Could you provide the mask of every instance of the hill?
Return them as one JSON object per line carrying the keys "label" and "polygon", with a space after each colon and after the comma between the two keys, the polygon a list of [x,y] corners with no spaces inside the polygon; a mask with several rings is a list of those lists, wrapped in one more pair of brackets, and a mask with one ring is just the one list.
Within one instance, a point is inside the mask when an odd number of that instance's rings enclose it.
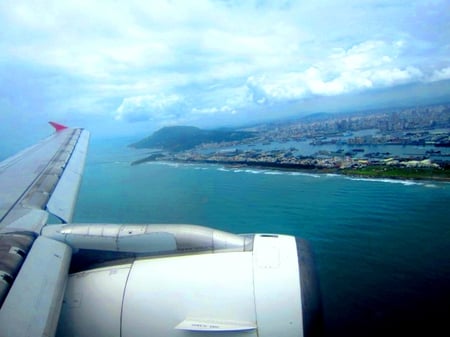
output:
{"label": "hill", "polygon": [[174,152],[187,150],[204,143],[205,143],[239,141],[256,136],[256,134],[252,132],[222,129],[212,130],[205,130],[190,126],[173,126],[171,127],[165,127],[155,132],[150,136],[130,145],[130,147],[139,148],[156,148]]}

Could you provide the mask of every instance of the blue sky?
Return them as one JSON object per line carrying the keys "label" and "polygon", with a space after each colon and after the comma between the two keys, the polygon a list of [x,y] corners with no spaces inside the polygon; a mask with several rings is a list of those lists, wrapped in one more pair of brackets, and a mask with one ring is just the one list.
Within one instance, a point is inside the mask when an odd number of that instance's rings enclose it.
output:
{"label": "blue sky", "polygon": [[50,132],[45,121],[54,120],[70,125],[86,127],[93,133],[104,136],[148,133],[162,126],[183,124],[204,127],[240,124],[320,111],[337,111],[389,105],[411,101],[417,103],[450,97],[450,4],[448,0],[438,1],[390,0],[383,1],[361,0],[250,1],[217,0],[168,1],[22,1],[0,2],[0,131],[2,140],[18,132],[29,135]]}

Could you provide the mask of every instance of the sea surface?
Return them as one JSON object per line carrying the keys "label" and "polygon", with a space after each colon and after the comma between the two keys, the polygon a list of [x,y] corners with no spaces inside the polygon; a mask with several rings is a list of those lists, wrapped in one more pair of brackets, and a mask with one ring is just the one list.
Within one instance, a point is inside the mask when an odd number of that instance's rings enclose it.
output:
{"label": "sea surface", "polygon": [[[236,233],[277,233],[299,236],[308,239],[314,251],[322,293],[325,336],[370,336],[391,335],[395,329],[400,329],[398,335],[434,335],[435,329],[441,329],[440,336],[450,336],[450,183],[427,181],[418,182],[383,179],[356,179],[337,175],[315,174],[288,171],[260,170],[209,165],[185,165],[169,163],[148,163],[131,167],[130,162],[145,156],[146,151],[127,148],[135,139],[121,139],[102,141],[92,139],[74,220],[78,222],[144,223],[189,223],[207,226]],[[278,311],[274,303],[274,315]]]}

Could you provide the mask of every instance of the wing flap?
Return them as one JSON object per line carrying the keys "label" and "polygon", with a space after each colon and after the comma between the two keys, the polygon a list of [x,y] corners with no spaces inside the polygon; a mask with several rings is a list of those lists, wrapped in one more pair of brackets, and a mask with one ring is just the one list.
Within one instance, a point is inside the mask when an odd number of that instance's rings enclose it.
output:
{"label": "wing flap", "polygon": [[76,202],[86,158],[89,139],[89,133],[86,131],[82,131],[75,147],[62,175],[47,204],[47,210],[51,213],[59,218],[66,223],[72,221],[73,214]]}
{"label": "wing flap", "polygon": [[43,336],[47,337],[54,336],[56,330],[67,280],[72,251],[70,247],[64,244],[45,237],[38,237],[35,241],[0,311],[0,336],[9,337]]}

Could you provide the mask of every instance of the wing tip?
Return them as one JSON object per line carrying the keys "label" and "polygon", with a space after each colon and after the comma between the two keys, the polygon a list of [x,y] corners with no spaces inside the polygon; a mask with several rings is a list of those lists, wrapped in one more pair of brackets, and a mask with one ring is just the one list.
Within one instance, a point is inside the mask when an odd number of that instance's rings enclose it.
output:
{"label": "wing tip", "polygon": [[68,128],[67,126],[51,121],[49,121],[49,124],[54,127],[56,132],[59,132],[63,130]]}

